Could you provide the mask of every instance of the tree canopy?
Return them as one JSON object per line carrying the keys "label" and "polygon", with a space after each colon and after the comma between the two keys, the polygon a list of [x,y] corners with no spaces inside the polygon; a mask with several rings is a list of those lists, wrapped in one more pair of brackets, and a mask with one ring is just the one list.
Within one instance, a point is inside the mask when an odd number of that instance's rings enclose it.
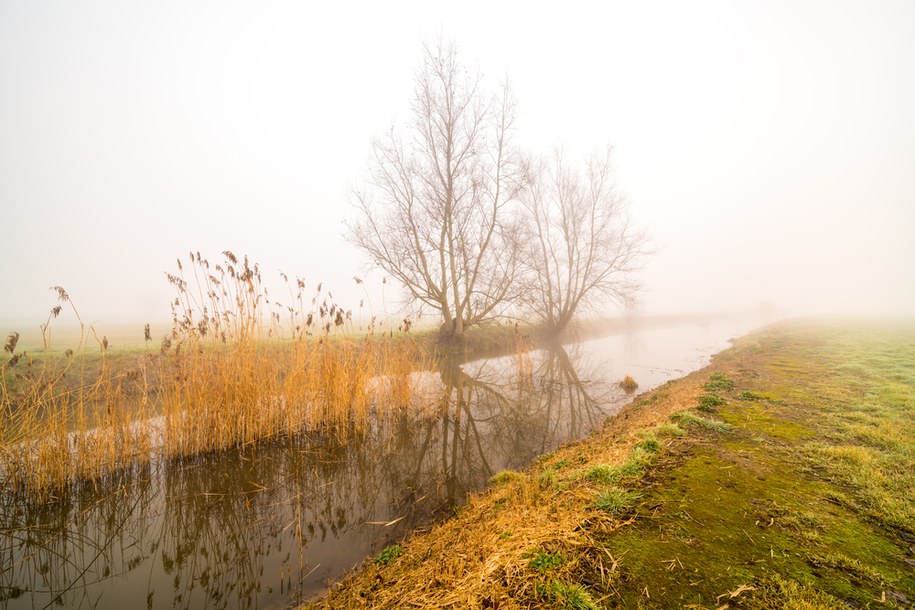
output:
{"label": "tree canopy", "polygon": [[348,226],[348,238],[368,255],[372,261],[403,286],[412,302],[440,313],[442,334],[458,340],[467,328],[504,313],[533,316],[559,333],[583,306],[595,304],[600,298],[623,301],[631,297],[636,285],[632,277],[644,252],[645,236],[632,230],[624,213],[623,200],[614,187],[609,151],[588,160],[583,173],[568,165],[559,153],[550,161],[535,161],[512,145],[517,108],[508,85],[494,93],[484,92],[482,76],[464,69],[454,44],[424,45],[423,63],[416,77],[409,122],[373,142],[366,184],[356,194],[357,220]]}

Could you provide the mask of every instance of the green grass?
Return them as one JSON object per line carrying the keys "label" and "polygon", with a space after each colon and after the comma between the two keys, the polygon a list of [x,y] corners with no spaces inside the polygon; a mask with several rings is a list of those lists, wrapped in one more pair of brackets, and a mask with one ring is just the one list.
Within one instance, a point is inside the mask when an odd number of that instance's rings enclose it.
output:
{"label": "green grass", "polygon": [[748,391],[744,391],[739,393],[737,397],[739,400],[748,401],[764,400],[766,398],[762,395],[754,392]]}
{"label": "green grass", "polygon": [[679,437],[684,435],[685,431],[680,427],[673,423],[665,423],[655,428],[653,432],[655,436],[660,438]]}
{"label": "green grass", "polygon": [[915,600],[915,394],[915,327],[847,329],[833,326],[792,326],[755,335],[749,348],[740,342],[715,363],[726,372],[705,383],[705,390],[720,395],[736,391],[738,401],[719,405],[720,422],[685,411],[677,415],[676,422],[709,441],[673,451],[648,475],[653,484],[628,517],[633,525],[600,538],[599,544],[620,561],[620,574],[613,582],[614,603],[624,607],[695,607],[786,608],[909,607],[900,600]]}
{"label": "green grass", "polygon": [[573,610],[598,610],[599,606],[594,601],[587,589],[579,584],[571,583],[567,583],[560,580],[552,580],[547,587],[542,587],[543,592],[547,593],[546,597],[552,602],[551,606],[557,608],[561,608]]}
{"label": "green grass", "polygon": [[[445,553],[454,552],[470,563],[487,543],[485,558],[475,569],[454,571],[469,605],[492,607],[513,599],[522,607],[579,608],[697,608],[772,609],[907,608],[915,598],[915,326],[859,325],[853,328],[810,323],[784,325],[758,332],[715,357],[715,376],[702,373],[672,383],[635,402],[634,413],[672,413],[693,401],[699,387],[720,399],[714,418],[682,410],[668,422],[633,430],[622,418],[604,427],[621,436],[598,436],[557,451],[540,461],[538,476],[548,479],[549,490],[507,496],[496,488],[472,516],[454,523]],[[397,562],[380,575],[371,571],[348,598],[336,598],[336,607],[353,607],[345,601],[370,599],[379,581],[401,593],[422,590],[441,566],[440,540],[419,539],[429,557],[419,574]],[[603,452],[603,443],[619,444],[638,439],[623,464]],[[516,531],[492,546],[492,532]],[[455,588],[449,581],[437,591],[441,600]],[[537,519],[536,543],[528,524]],[[516,557],[533,546],[519,566]]]}
{"label": "green grass", "polygon": [[693,426],[699,427],[718,432],[725,432],[731,430],[731,425],[725,422],[697,415],[688,411],[684,411],[674,415],[673,418],[680,423],[688,427]]}
{"label": "green grass", "polygon": [[561,554],[557,552],[551,553],[538,548],[525,554],[525,558],[529,559],[527,566],[542,573],[560,568],[566,562],[566,558]]}
{"label": "green grass", "polygon": [[595,506],[599,509],[612,514],[617,515],[627,511],[642,495],[633,491],[629,491],[615,487],[612,487],[599,493],[595,501]]}
{"label": "green grass", "polygon": [[714,394],[706,394],[699,397],[697,409],[701,411],[709,412],[713,412],[715,408],[723,405],[727,402],[722,398]]}
{"label": "green grass", "polygon": [[513,470],[503,470],[491,477],[490,484],[495,486],[508,484],[509,483],[522,481],[527,477],[523,474]]}
{"label": "green grass", "polygon": [[661,449],[661,443],[654,438],[649,437],[642,441],[641,441],[634,446],[634,449],[640,450],[646,453],[658,453]]}
{"label": "green grass", "polygon": [[402,554],[402,549],[397,543],[386,547],[375,557],[374,562],[379,565],[386,565]]}
{"label": "green grass", "polygon": [[636,445],[627,461],[620,464],[611,465],[607,464],[597,464],[584,472],[584,478],[592,483],[604,485],[615,484],[625,481],[631,481],[639,479],[644,474],[646,466],[654,459],[654,452],[649,452]]}
{"label": "green grass", "polygon": [[734,387],[734,382],[724,374],[719,372],[716,372],[711,375],[708,382],[703,385],[703,387],[706,391],[710,392],[731,391]]}

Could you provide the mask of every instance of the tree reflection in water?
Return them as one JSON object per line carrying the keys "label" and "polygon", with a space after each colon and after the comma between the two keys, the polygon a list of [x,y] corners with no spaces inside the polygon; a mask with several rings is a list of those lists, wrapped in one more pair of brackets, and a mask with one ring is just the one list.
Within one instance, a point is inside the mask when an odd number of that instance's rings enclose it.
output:
{"label": "tree reflection in water", "polygon": [[247,448],[182,459],[156,462],[119,472],[74,490],[68,497],[48,506],[32,506],[4,498],[0,511],[0,608],[84,607],[211,608],[259,608],[287,605],[316,595],[343,572],[411,530],[447,514],[499,470],[523,468],[538,455],[592,430],[619,403],[620,393],[600,379],[596,366],[585,366],[579,353],[559,347],[515,356],[464,363],[446,362],[435,372],[413,373],[418,403],[371,422],[362,432],[307,433]]}

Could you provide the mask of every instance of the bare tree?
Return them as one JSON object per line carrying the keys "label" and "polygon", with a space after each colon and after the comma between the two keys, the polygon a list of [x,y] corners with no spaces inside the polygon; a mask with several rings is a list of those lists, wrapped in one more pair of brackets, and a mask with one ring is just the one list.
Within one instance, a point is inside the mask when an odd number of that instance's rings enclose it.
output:
{"label": "bare tree", "polygon": [[348,227],[348,238],[370,256],[373,262],[406,287],[411,298],[441,313],[444,334],[460,339],[467,327],[493,316],[509,302],[519,267],[518,227],[512,225],[510,209],[522,185],[522,171],[511,154],[509,141],[514,119],[514,103],[506,86],[500,97],[484,94],[480,75],[469,74],[460,63],[454,45],[441,44],[424,47],[424,62],[417,76],[410,122],[402,135],[393,128],[385,138],[374,142],[367,188],[355,195],[360,218]]}
{"label": "bare tree", "polygon": [[627,304],[639,286],[633,276],[646,252],[646,235],[631,228],[625,212],[625,205],[613,182],[610,148],[602,154],[592,156],[587,162],[583,172],[569,167],[560,151],[550,160],[532,166],[528,185],[521,197],[528,218],[527,255],[525,259],[525,276],[524,303],[529,311],[556,334],[564,330],[581,308],[597,305],[602,299]]}

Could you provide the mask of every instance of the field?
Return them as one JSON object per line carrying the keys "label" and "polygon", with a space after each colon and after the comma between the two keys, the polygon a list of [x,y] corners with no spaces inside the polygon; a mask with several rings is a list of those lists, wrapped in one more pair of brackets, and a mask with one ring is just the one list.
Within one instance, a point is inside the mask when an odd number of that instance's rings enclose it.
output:
{"label": "field", "polygon": [[909,607],[915,599],[915,327],[910,324],[789,323],[770,328],[738,341],[709,367],[643,395],[590,438],[542,457],[535,466],[523,472],[506,471],[495,476],[489,490],[475,498],[453,518],[386,549],[315,604],[315,608],[400,607],[507,608],[540,607],[575,608],[800,608]]}

